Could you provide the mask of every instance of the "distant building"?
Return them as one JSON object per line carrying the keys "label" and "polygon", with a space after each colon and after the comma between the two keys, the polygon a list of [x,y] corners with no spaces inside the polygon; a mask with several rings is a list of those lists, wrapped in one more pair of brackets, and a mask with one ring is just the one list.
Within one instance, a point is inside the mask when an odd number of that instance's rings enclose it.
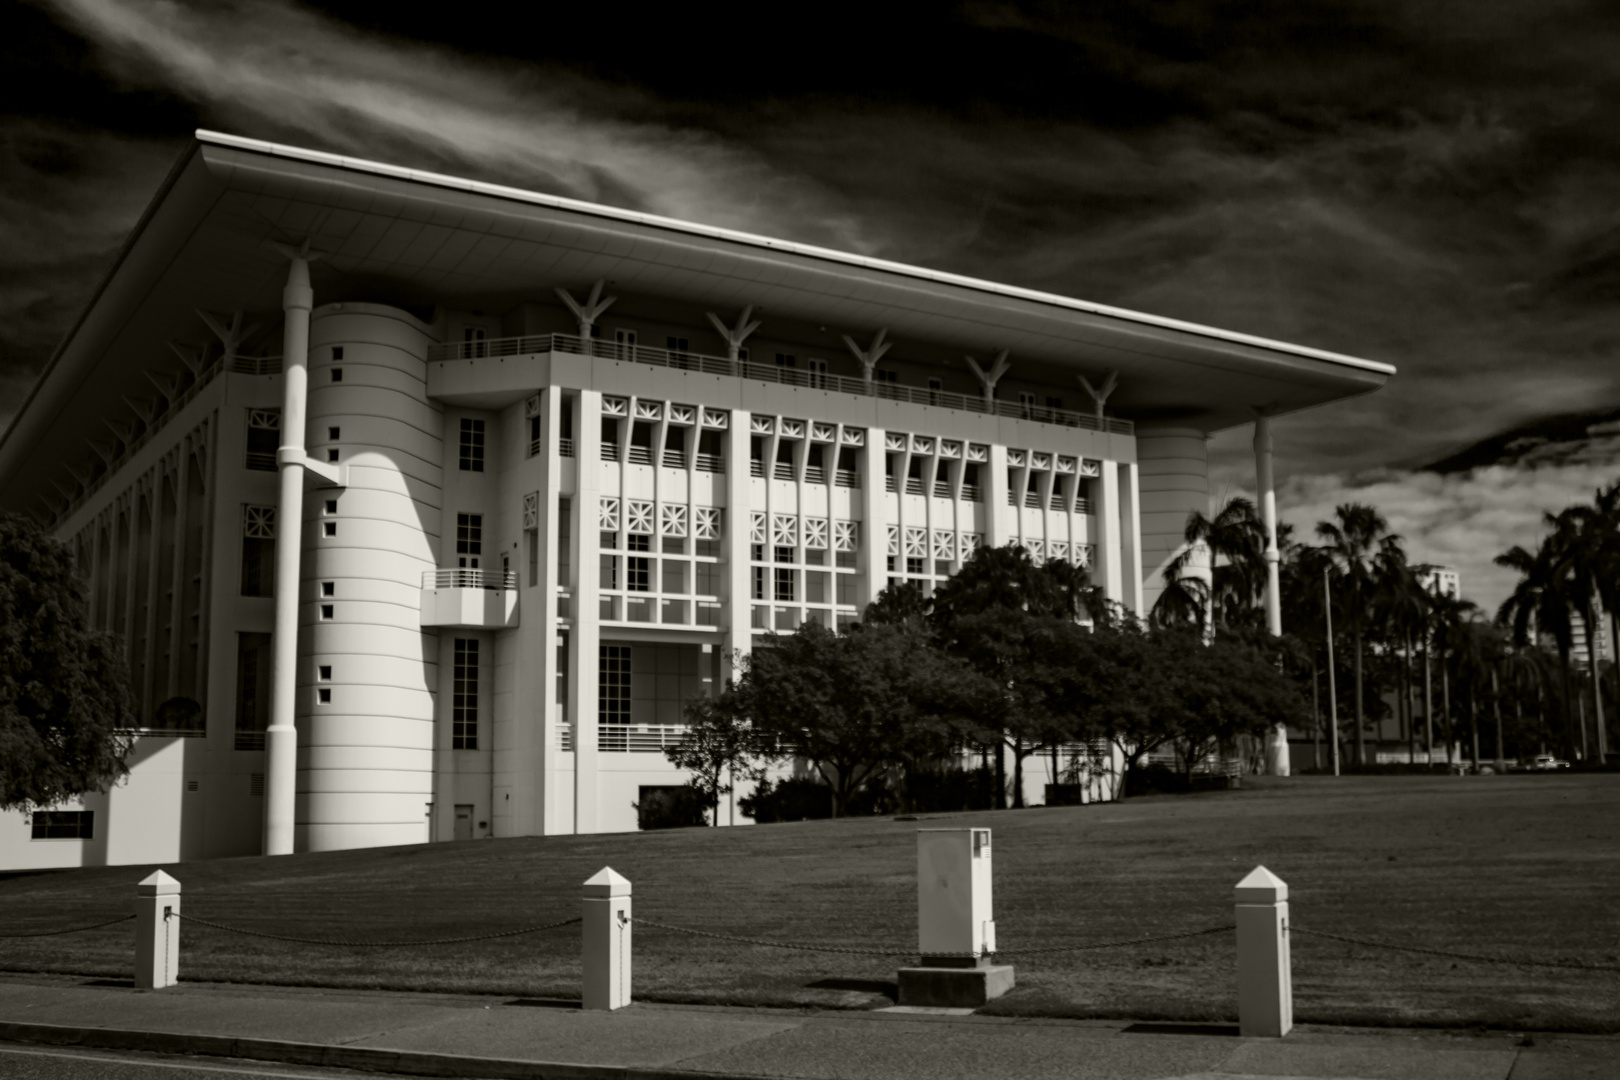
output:
{"label": "distant building", "polygon": [[1447,567],[1435,566],[1419,574],[1418,579],[1426,592],[1435,593],[1455,599],[1460,598],[1460,574],[1457,570]]}
{"label": "distant building", "polygon": [[[1612,660],[1614,655],[1610,635],[1610,624],[1607,614],[1600,603],[1595,602],[1595,622],[1593,643],[1600,663]],[[1584,616],[1578,611],[1572,611],[1571,616],[1573,645],[1571,653],[1572,662],[1579,668],[1588,667],[1590,660],[1586,641]]]}

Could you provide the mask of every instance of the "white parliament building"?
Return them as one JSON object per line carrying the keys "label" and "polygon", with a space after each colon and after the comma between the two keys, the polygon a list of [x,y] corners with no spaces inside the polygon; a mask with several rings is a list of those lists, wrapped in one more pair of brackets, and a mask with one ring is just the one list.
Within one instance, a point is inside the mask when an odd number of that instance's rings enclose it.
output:
{"label": "white parliament building", "polygon": [[1206,439],[1212,432],[1253,423],[1260,502],[1274,521],[1268,418],[1378,389],[1393,371],[1378,363],[926,269],[535,193],[219,134],[197,132],[0,441],[0,508],[29,514],[74,549],[89,584],[89,619],[125,643],[141,724],[128,778],[105,794],[35,814],[0,814],[0,869],[135,863],[497,837],[632,830],[643,789],[683,783],[660,749],[679,736],[683,703],[722,684],[732,657],[806,622],[843,627],[890,581],[935,585],[983,545],[1022,544],[1037,558],[1084,565],[1113,601],[1145,614],[1191,510],[1208,510]]}

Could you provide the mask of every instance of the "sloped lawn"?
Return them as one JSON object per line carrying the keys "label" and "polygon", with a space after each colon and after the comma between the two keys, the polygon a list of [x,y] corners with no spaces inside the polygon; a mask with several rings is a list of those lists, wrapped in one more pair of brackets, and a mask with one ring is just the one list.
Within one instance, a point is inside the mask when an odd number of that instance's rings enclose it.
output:
{"label": "sloped lawn", "polygon": [[[1236,1018],[1232,934],[1058,956],[1019,957],[1018,949],[1170,934],[1230,923],[1233,884],[1261,862],[1290,884],[1297,1018],[1303,1022],[1620,1031],[1620,974],[1487,964],[1353,946],[1304,934],[1308,929],[1441,950],[1620,967],[1620,774],[1451,778],[1396,777],[1252,779],[1243,791],[1141,799],[1117,805],[942,816],[923,822],[871,819],[625,835],[500,840],[164,866],[184,884],[184,913],[266,933],[357,940],[424,940],[511,929],[577,916],[579,883],[606,864],[633,880],[638,917],[732,935],[884,951],[915,948],[915,834],[919,825],[993,827],[998,944],[1017,969],[1018,989],[989,1008],[1004,1014],[1199,1020]],[[184,923],[181,976],[193,980],[479,992],[539,998],[578,998],[578,927],[468,944],[379,949],[298,945],[232,934]],[[782,950],[687,937],[643,926],[635,937],[635,994],[649,1000],[861,1008],[886,1004],[900,960]],[[17,933],[90,923],[131,911],[135,885],[152,867],[119,867],[0,876],[0,932]],[[129,977],[134,930],[128,925],[37,940],[0,940],[0,969]]]}

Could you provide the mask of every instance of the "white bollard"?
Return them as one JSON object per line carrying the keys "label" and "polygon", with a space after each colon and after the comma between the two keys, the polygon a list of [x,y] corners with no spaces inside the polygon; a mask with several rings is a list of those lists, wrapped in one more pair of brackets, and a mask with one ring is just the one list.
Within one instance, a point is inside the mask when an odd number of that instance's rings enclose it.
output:
{"label": "white bollard", "polygon": [[158,870],[137,884],[137,922],[134,982],[137,989],[162,989],[178,982],[180,883],[165,872]]}
{"label": "white bollard", "polygon": [[632,932],[631,923],[631,882],[610,868],[604,868],[585,882],[582,888],[582,924],[583,1008],[590,1010],[613,1010],[629,1005],[631,996]]}
{"label": "white bollard", "polygon": [[1282,1037],[1293,1027],[1290,946],[1288,936],[1287,885],[1262,866],[1258,866],[1235,887],[1240,1034],[1245,1037]]}

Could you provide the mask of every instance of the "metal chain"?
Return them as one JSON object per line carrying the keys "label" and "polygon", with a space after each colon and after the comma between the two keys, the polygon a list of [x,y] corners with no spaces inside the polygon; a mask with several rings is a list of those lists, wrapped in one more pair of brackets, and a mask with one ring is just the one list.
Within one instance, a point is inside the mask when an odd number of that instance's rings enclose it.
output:
{"label": "metal chain", "polygon": [[914,950],[884,951],[832,946],[820,946],[734,936],[661,923],[638,917],[629,921],[643,925],[672,932],[716,940],[774,948],[803,951],[889,958],[918,956]]}
{"label": "metal chain", "polygon": [[1494,957],[1373,941],[1290,926],[1291,933],[1303,934],[1371,948],[1377,948],[1432,956],[1441,958],[1481,963],[1537,967],[1598,972],[1620,972],[1620,966],[1608,965],[1596,965],[1571,962]]}
{"label": "metal chain", "polygon": [[1002,950],[995,955],[1025,956],[1085,951],[1180,940],[1228,932],[1235,929],[1235,924],[1227,924],[1190,932],[1096,943],[1036,948]]}
{"label": "metal chain", "polygon": [[191,915],[176,913],[172,916],[216,929],[247,936],[304,944],[371,948],[426,946],[467,943],[518,936],[554,929],[581,922],[582,918],[576,917],[549,924],[474,936],[410,941],[364,941],[308,938],[280,935],[220,924]]}
{"label": "metal chain", "polygon": [[138,917],[134,913],[93,925],[60,930],[28,933],[12,933],[0,934],[0,938],[7,939],[19,939],[57,936],[93,930],[133,920]]}

